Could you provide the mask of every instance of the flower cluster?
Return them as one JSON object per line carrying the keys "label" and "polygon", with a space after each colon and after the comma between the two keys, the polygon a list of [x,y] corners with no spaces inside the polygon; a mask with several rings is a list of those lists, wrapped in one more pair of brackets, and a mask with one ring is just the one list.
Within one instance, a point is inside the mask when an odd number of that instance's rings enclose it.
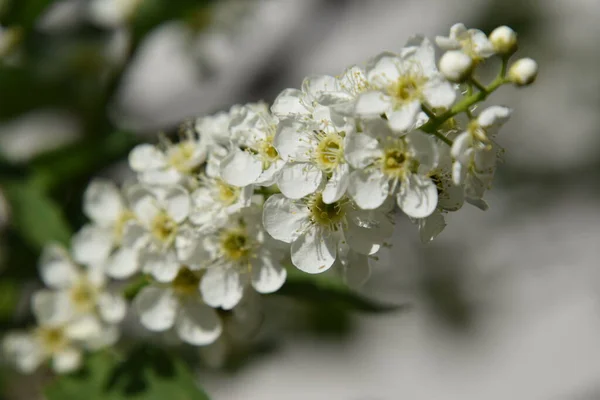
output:
{"label": "flower cluster", "polygon": [[[532,59],[521,59],[509,66],[509,60],[518,47],[515,33],[508,27],[499,27],[489,35],[457,23],[446,37],[435,38],[443,52],[438,63],[433,43],[424,37],[413,38],[397,53],[384,52],[368,61],[365,66],[351,66],[337,76],[307,76],[299,89],[284,89],[271,105],[256,103],[233,106],[229,111],[202,117],[182,127],[178,140],[162,137],[158,145],[142,144],[131,150],[128,163],[137,176],[136,182],[121,188],[106,180],[93,180],[84,195],[84,211],[91,221],[73,237],[71,254],[55,246],[48,247],[41,260],[42,279],[51,289],[36,293],[32,305],[40,326],[31,334],[8,335],[4,344],[23,370],[33,370],[44,357],[53,356],[55,370],[62,372],[77,367],[81,348],[108,344],[106,330],[111,330],[124,317],[126,308],[123,298],[107,289],[106,279],[131,280],[142,274],[145,283],[131,303],[143,327],[158,333],[173,329],[182,341],[197,346],[212,344],[223,332],[222,314],[239,306],[245,297],[276,292],[285,282],[289,267],[314,275],[335,268],[350,285],[360,285],[369,277],[369,261],[393,234],[396,217],[404,213],[418,228],[422,241],[429,242],[445,228],[445,214],[459,210],[467,202],[485,210],[484,193],[491,185],[501,148],[494,139],[512,112],[505,106],[490,106],[475,114],[475,106],[503,84],[527,85],[534,80],[538,67]],[[498,76],[486,86],[476,76],[479,67],[495,56],[502,62]]]}

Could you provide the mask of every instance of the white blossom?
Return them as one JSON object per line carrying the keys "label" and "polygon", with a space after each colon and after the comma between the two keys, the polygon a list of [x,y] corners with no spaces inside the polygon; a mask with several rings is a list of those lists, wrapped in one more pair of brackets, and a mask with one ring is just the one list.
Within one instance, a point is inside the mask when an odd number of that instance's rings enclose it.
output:
{"label": "white blossom", "polygon": [[478,62],[495,54],[494,47],[486,35],[481,30],[475,29],[467,29],[463,23],[457,23],[451,27],[449,37],[437,36],[436,39],[436,43],[441,49],[446,51],[455,50],[460,50],[472,58],[474,62]]}
{"label": "white blossom", "polygon": [[530,58],[523,58],[514,62],[509,69],[508,73],[508,77],[510,81],[519,86],[525,86],[530,84],[534,82],[537,76],[538,72],[538,66],[536,61]]}
{"label": "white blossom", "polygon": [[396,136],[382,119],[375,119],[366,123],[364,132],[350,136],[346,152],[346,156],[349,162],[355,169],[350,175],[348,191],[350,195],[359,207],[363,209],[375,209],[381,206],[389,195],[395,195],[398,206],[408,215],[414,218],[424,218],[428,216],[436,209],[438,198],[435,184],[427,174],[437,165],[437,157],[434,147],[434,142],[421,132],[412,132],[402,137]]}
{"label": "white blossom", "polygon": [[469,56],[460,51],[452,50],[444,53],[439,62],[439,68],[441,73],[450,81],[459,83],[464,81],[470,76],[474,66],[473,61]]}
{"label": "white blossom", "polygon": [[88,6],[88,10],[90,18],[97,23],[109,27],[117,27],[127,22],[133,15],[137,8],[142,2],[142,0],[91,0]]}
{"label": "white blossom", "polygon": [[151,185],[160,185],[187,184],[190,178],[197,173],[197,169],[206,159],[207,148],[205,144],[200,141],[192,130],[186,129],[180,142],[172,143],[164,138],[160,146],[155,146],[148,144],[142,144],[135,147],[131,152],[129,156],[129,164],[132,170],[138,173],[138,178],[140,182]]}
{"label": "white blossom", "polygon": [[355,107],[355,113],[362,117],[377,117],[385,114],[391,128],[398,132],[406,132],[416,128],[421,117],[421,103],[436,109],[447,109],[454,103],[456,96],[455,89],[436,68],[434,49],[428,39],[422,39],[402,49],[400,54],[386,53],[381,54],[370,61],[366,69],[369,90],[359,95]]}
{"label": "white blossom", "polygon": [[514,30],[507,26],[501,26],[494,29],[489,35],[489,39],[494,49],[497,54],[506,55],[510,55],[514,53],[517,49],[518,45],[517,39],[517,35]]}
{"label": "white blossom", "polygon": [[391,235],[393,226],[388,217],[386,210],[361,210],[346,196],[333,203],[325,203],[321,191],[299,200],[290,199],[278,193],[268,198],[264,205],[263,218],[263,223],[266,230],[273,238],[291,244],[291,259],[293,264],[302,271],[313,274],[325,272],[332,266],[337,257],[338,249],[341,244],[347,243],[351,249],[362,254],[369,255],[376,253],[385,239]]}
{"label": "white blossom", "polygon": [[266,234],[261,221],[262,211],[259,206],[251,206],[231,215],[226,223],[217,229],[205,235],[203,239],[203,246],[206,252],[205,265],[206,272],[200,285],[200,289],[204,300],[208,305],[225,309],[231,309],[241,300],[246,286],[251,285],[258,293],[271,293],[277,291],[283,284],[286,278],[286,271],[282,264],[285,255],[281,247]]}
{"label": "white blossom", "polygon": [[155,283],[145,287],[138,293],[134,300],[134,306],[140,318],[142,325],[151,331],[160,332],[174,328],[180,339],[190,344],[199,346],[211,344],[219,337],[222,331],[221,321],[215,310],[203,302],[199,290],[199,284],[202,279],[202,272],[191,270],[183,265],[178,270],[176,277],[170,283]]}
{"label": "white blossom", "polygon": [[152,274],[155,279],[161,282],[170,282],[176,277],[181,261],[193,265],[198,262],[193,259],[194,249],[194,241],[189,239],[193,234],[190,227],[185,224],[190,213],[191,207],[190,196],[186,189],[181,186],[171,186],[164,189],[152,189],[140,185],[129,188],[130,205],[137,219],[126,222],[123,245],[138,250],[140,255],[138,264],[132,268]]}

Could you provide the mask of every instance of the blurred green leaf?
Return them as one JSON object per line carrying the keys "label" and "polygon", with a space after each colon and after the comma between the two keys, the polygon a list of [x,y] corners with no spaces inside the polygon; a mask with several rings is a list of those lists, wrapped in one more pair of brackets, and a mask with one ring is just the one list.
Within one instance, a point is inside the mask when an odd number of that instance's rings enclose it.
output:
{"label": "blurred green leaf", "polygon": [[39,249],[43,247],[46,243],[53,241],[68,244],[70,239],[71,231],[65,219],[59,206],[38,187],[29,183],[15,182],[11,182],[4,185],[2,188],[10,205],[11,211],[11,222],[14,229],[33,247]]}
{"label": "blurred green leaf", "polygon": [[0,321],[6,320],[12,317],[19,298],[20,287],[19,283],[13,280],[0,280]]}
{"label": "blurred green leaf", "polygon": [[9,0],[3,9],[3,12],[0,21],[3,25],[17,25],[28,30],[33,28],[37,19],[49,6],[58,0]]}
{"label": "blurred green leaf", "polygon": [[382,303],[364,296],[353,291],[340,280],[325,274],[314,274],[314,275],[302,273],[294,268],[288,268],[288,277],[283,287],[274,294],[293,297],[303,301],[321,303],[329,303],[333,305],[338,305],[351,310],[370,313],[380,313],[404,310],[409,306],[407,304],[399,305]]}
{"label": "blurred green leaf", "polygon": [[137,400],[208,400],[207,395],[200,389],[188,368],[181,360],[163,350],[143,345],[130,350],[120,362],[116,355],[105,352],[100,352],[89,357],[83,370],[75,374],[58,377],[45,391],[48,400],[79,400],[83,398],[87,400],[122,400],[126,399]]}

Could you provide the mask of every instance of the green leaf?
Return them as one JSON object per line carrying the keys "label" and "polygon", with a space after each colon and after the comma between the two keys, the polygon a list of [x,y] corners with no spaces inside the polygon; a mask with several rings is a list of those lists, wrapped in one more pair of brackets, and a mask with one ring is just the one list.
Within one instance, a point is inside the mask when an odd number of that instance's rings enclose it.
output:
{"label": "green leaf", "polygon": [[163,350],[143,345],[135,348],[123,357],[122,361],[118,360],[116,355],[105,352],[100,352],[89,357],[83,370],[75,374],[58,377],[55,381],[46,388],[45,393],[48,400],[104,400],[208,400],[208,396],[198,387],[194,378],[184,362]]}
{"label": "green leaf", "polygon": [[407,304],[400,305],[383,303],[366,297],[352,290],[340,280],[326,274],[306,274],[301,272],[294,268],[288,268],[288,277],[283,287],[274,294],[293,297],[304,301],[320,303],[329,303],[340,306],[351,310],[369,313],[379,313],[397,311],[403,310],[407,308]]}
{"label": "green leaf", "polygon": [[7,4],[5,8],[6,12],[3,13],[1,22],[5,25],[17,25],[27,29],[32,29],[37,19],[52,3],[56,2],[56,0],[7,0]]}
{"label": "green leaf", "polygon": [[32,247],[40,249],[47,243],[52,241],[61,243],[67,245],[70,239],[71,231],[68,225],[59,206],[38,187],[29,183],[15,182],[5,184],[2,188],[10,205],[11,219],[12,226]]}

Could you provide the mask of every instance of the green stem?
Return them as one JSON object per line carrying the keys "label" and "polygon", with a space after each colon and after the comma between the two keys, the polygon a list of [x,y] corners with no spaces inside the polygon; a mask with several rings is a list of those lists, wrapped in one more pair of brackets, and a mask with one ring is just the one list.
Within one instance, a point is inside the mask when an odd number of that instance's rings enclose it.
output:
{"label": "green stem", "polygon": [[435,135],[438,128],[449,119],[458,114],[465,111],[473,105],[484,100],[499,87],[508,82],[500,75],[484,89],[484,90],[466,97],[454,105],[451,109],[422,125],[419,129],[424,132]]}
{"label": "green stem", "polygon": [[432,134],[445,143],[450,146],[452,146],[453,145],[453,141],[444,136],[443,134],[438,131],[434,131]]}
{"label": "green stem", "polygon": [[435,113],[429,107],[424,104],[421,104],[422,111],[431,119],[435,119],[436,117]]}
{"label": "green stem", "polygon": [[487,92],[487,88],[482,84],[474,77],[471,77],[470,79],[470,83],[474,86],[481,92]]}

